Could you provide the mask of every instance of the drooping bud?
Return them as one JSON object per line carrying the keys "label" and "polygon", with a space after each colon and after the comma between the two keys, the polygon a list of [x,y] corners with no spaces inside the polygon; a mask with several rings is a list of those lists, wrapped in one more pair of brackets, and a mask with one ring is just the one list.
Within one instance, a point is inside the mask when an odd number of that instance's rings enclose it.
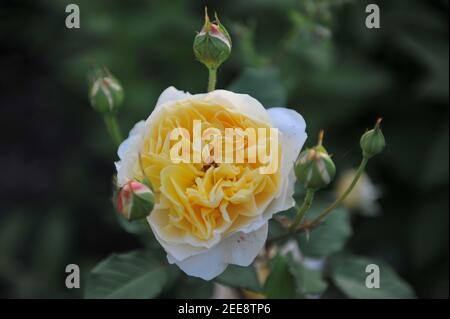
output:
{"label": "drooping bud", "polygon": [[96,110],[101,113],[108,113],[117,111],[122,104],[124,97],[124,93],[121,85],[119,81],[113,76],[110,73],[106,68],[101,68],[97,67],[91,72],[90,79],[89,96],[92,107]]}
{"label": "drooping bud", "polygon": [[216,15],[215,16],[215,21],[211,23],[206,9],[205,7],[205,22],[200,32],[194,37],[193,50],[197,59],[210,69],[217,69],[229,56],[231,52],[232,42],[229,34]]}
{"label": "drooping bud", "polygon": [[328,185],[334,178],[336,171],[335,165],[327,151],[322,145],[323,135],[323,131],[320,132],[318,145],[314,147],[301,152],[295,166],[295,172],[298,180],[303,184],[306,189],[316,191]]}
{"label": "drooping bud", "polygon": [[376,123],[374,129],[368,131],[362,135],[360,142],[361,150],[362,148],[363,157],[368,159],[379,153],[384,149],[385,145],[385,139],[380,127],[381,120],[383,119],[379,118]]}
{"label": "drooping bud", "polygon": [[150,214],[153,208],[154,204],[154,196],[152,191],[145,185],[139,182],[131,181],[121,188],[118,193],[116,197],[116,207],[119,213],[124,216],[128,220],[135,220],[144,218]]}

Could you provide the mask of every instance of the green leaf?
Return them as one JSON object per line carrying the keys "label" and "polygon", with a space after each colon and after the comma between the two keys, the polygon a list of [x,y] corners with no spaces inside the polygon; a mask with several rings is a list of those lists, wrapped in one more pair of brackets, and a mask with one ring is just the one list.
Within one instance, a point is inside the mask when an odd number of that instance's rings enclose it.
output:
{"label": "green leaf", "polygon": [[[339,254],[330,258],[331,274],[333,280],[337,287],[341,289],[344,294],[351,298],[368,299],[383,299],[406,298],[414,298],[415,296],[411,287],[401,278],[396,273],[389,265],[381,261],[356,256],[348,254]],[[366,272],[366,267],[371,264],[376,264],[379,268],[380,280],[380,284],[379,288],[370,288],[366,287],[366,277],[373,273],[370,271]]]}
{"label": "green leaf", "polygon": [[[303,233],[297,236],[300,249],[302,253],[308,256],[319,257],[321,258],[326,257],[343,249],[352,232],[350,221],[350,217],[347,210],[343,208],[339,208],[331,212],[321,225],[310,231],[308,240],[308,234]],[[307,213],[306,219],[312,219],[320,213],[320,209],[316,208]]]}
{"label": "green leaf", "polygon": [[261,292],[262,288],[259,282],[255,269],[252,265],[247,267],[243,267],[234,265],[229,265],[225,271],[221,275],[216,278],[216,281],[222,284],[227,286],[241,288],[250,290],[256,292]]}
{"label": "green leaf", "polygon": [[242,73],[228,88],[228,90],[238,93],[248,94],[260,101],[265,107],[270,107],[285,106],[286,100],[286,90],[282,85],[278,69],[270,68],[257,69],[253,68],[246,68]]}
{"label": "green leaf", "polygon": [[296,293],[295,280],[293,275],[289,270],[289,260],[287,256],[277,255],[272,261],[272,265],[270,274],[266,281],[264,289],[267,298],[293,298],[297,297]]}
{"label": "green leaf", "polygon": [[304,296],[313,295],[320,295],[325,291],[328,286],[327,282],[323,278],[322,271],[310,269],[306,267],[302,264],[297,263],[290,257],[288,268],[295,280],[296,288],[298,293]]}
{"label": "green leaf", "polygon": [[137,251],[118,255],[114,254],[98,264],[92,271],[88,279],[85,295],[86,298],[130,298],[139,299],[155,297],[161,293],[165,287],[171,283],[173,279],[177,277],[177,270],[171,266],[164,260],[162,255],[147,251]]}

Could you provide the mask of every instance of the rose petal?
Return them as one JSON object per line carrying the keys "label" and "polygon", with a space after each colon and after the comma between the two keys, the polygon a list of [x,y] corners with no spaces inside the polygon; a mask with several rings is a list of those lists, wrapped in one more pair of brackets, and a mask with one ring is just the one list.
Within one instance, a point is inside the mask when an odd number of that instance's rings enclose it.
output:
{"label": "rose petal", "polygon": [[164,104],[169,103],[167,102],[172,102],[190,97],[191,97],[191,94],[187,92],[181,91],[172,86],[170,86],[162,92],[158,99],[156,104],[155,109]]}
{"label": "rose petal", "polygon": [[178,90],[172,86],[164,90],[159,97],[154,110],[147,121],[141,121],[137,123],[129,133],[129,137],[122,142],[118,150],[118,155],[121,160],[115,163],[117,174],[117,179],[119,186],[122,186],[135,177],[139,169],[138,159],[138,155],[143,143],[145,129],[149,121],[150,117],[155,116],[158,108],[167,103],[183,99],[191,96],[191,94]]}
{"label": "rose petal", "polygon": [[285,159],[289,162],[294,163],[308,136],[305,132],[306,124],[302,116],[297,112],[293,110],[285,108],[276,107],[268,109],[267,111],[272,121],[274,127],[277,127],[282,133],[284,137],[282,146]]}
{"label": "rose petal", "polygon": [[267,238],[268,230],[268,225],[266,222],[260,229],[248,234],[239,232],[225,239],[215,246],[205,252],[188,258],[182,261],[178,261],[168,253],[168,262],[177,264],[187,275],[199,277],[205,280],[210,280],[221,274],[226,268],[228,264],[234,264],[242,266],[246,266],[250,265],[263,247]]}
{"label": "rose petal", "polygon": [[294,171],[294,164],[307,138],[306,130],[306,124],[302,116],[297,112],[290,109],[277,107],[268,109],[268,113],[272,121],[274,127],[278,128],[281,133],[282,152],[281,169],[281,175],[285,183],[282,187],[279,197],[276,198],[266,210],[265,214],[270,216],[277,212],[280,212],[289,209],[295,205],[295,201],[293,198],[295,186],[296,178]]}
{"label": "rose petal", "polygon": [[301,149],[306,141],[307,135],[305,131],[306,127],[305,121],[300,114],[295,111],[285,108],[277,108],[269,108],[267,111],[271,119],[273,126],[279,129],[280,142],[282,149],[282,159],[280,164],[281,174],[281,179],[282,183],[277,197],[267,206],[264,212],[259,219],[254,220],[251,224],[240,229],[241,232],[250,232],[260,227],[270,219],[274,214],[288,209],[295,206],[295,201],[293,197],[294,193],[296,178],[294,171],[294,163],[298,156]]}
{"label": "rose petal", "polygon": [[134,140],[137,138],[141,138],[141,134],[144,130],[145,125],[145,121],[138,121],[130,131],[129,134],[128,138],[123,141],[120,145],[117,153],[120,159],[124,159],[125,158],[127,153],[135,146],[135,144]]}
{"label": "rose petal", "polygon": [[264,246],[267,238],[268,232],[268,223],[265,223],[262,227],[251,233],[245,233],[239,232],[229,237],[224,240],[223,244],[226,248],[231,254],[227,260],[228,263],[243,266],[249,266],[253,261]]}
{"label": "rose petal", "polygon": [[120,187],[124,185],[135,177],[137,170],[138,172],[139,166],[138,155],[143,142],[143,134],[145,127],[145,121],[137,122],[130,132],[128,138],[123,141],[120,145],[118,149],[118,154],[120,161],[115,162],[117,173],[117,181]]}
{"label": "rose petal", "polygon": [[232,92],[224,90],[216,90],[205,95],[202,94],[197,96],[204,98],[205,100],[227,106],[231,110],[238,112],[250,118],[258,121],[267,123],[271,123],[270,119],[265,108],[263,107],[261,103],[252,97],[246,94],[239,94]]}

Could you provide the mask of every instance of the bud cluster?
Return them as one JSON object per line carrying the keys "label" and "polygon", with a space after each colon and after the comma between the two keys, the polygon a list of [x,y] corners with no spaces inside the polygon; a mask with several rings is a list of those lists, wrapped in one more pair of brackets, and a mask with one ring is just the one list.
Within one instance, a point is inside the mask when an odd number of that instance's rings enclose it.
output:
{"label": "bud cluster", "polygon": [[[336,172],[336,168],[329,154],[322,144],[323,138],[323,131],[320,131],[319,140],[318,144],[314,147],[301,152],[295,166],[295,172],[298,180],[303,184],[306,189],[316,191],[328,185],[333,179]],[[385,139],[380,127],[381,121],[381,117],[376,123],[374,128],[364,133],[360,140],[360,145],[363,157],[366,161],[377,154],[383,151],[385,144]]]}

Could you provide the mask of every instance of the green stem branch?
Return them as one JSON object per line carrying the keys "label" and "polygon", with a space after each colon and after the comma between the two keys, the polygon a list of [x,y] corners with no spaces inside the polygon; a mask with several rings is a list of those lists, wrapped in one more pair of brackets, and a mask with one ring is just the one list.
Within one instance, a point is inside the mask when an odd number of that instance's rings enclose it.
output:
{"label": "green stem branch", "polygon": [[[308,231],[315,227],[319,225],[326,216],[342,203],[342,202],[351,192],[357,183],[359,179],[364,171],[366,167],[368,162],[368,158],[363,157],[361,162],[351,183],[344,193],[343,193],[315,219],[311,221],[307,221],[298,226],[297,220],[302,219],[305,213],[307,209],[302,213],[303,215],[298,214],[295,221],[296,225],[294,227],[294,223],[289,229],[289,232],[269,239],[266,245],[271,245],[273,242],[285,239],[289,237],[293,234],[298,233],[304,231]],[[305,201],[299,211],[301,212],[306,203],[306,195]]]}
{"label": "green stem branch", "polygon": [[305,198],[301,207],[298,209],[297,214],[293,222],[289,228],[290,233],[291,232],[295,231],[298,225],[299,225],[306,213],[310,208],[312,204],[314,196],[314,191],[309,189],[308,189],[306,193]]}
{"label": "green stem branch", "polygon": [[123,139],[122,138],[122,134],[115,115],[111,114],[105,114],[103,117],[108,131],[116,147],[118,147],[121,143]]}
{"label": "green stem branch", "polygon": [[367,158],[363,157],[363,158],[359,166],[351,183],[344,193],[343,193],[328,207],[316,218],[313,220],[307,223],[307,228],[312,228],[316,226],[330,213],[341,204],[354,188],[365,169],[366,166],[368,162]]}
{"label": "green stem branch", "polygon": [[215,68],[208,68],[209,73],[208,86],[208,92],[214,91],[216,87],[217,75],[217,69]]}

